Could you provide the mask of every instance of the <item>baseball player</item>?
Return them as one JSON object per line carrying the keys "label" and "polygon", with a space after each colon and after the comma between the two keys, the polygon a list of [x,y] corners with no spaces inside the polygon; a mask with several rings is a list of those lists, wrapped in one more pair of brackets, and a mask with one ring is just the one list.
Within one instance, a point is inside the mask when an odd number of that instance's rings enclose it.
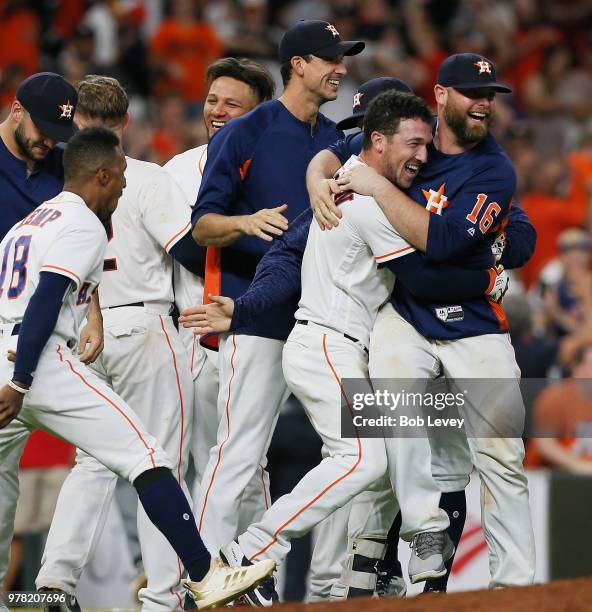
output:
{"label": "baseball player", "polygon": [[[386,460],[383,441],[372,439],[340,439],[340,419],[339,402],[342,377],[366,379],[367,357],[365,345],[384,291],[390,291],[388,280],[377,271],[376,262],[402,260],[396,269],[404,269],[407,258],[414,277],[418,270],[412,248],[401,240],[369,200],[347,192],[340,203],[343,211],[348,211],[348,221],[340,235],[322,234],[317,226],[311,227],[302,265],[302,296],[296,317],[297,322],[284,351],[284,372],[290,388],[303,404],[325,445],[326,458],[298,484],[292,493],[278,500],[257,524],[250,526],[238,541],[223,547],[222,553],[231,564],[244,564],[251,560],[268,557],[281,561],[289,550],[289,539],[307,531],[358,493],[382,478]],[[408,187],[412,180],[405,169],[407,164],[421,165],[429,141],[431,116],[424,102],[412,95],[389,91],[378,97],[370,108],[365,127],[365,143],[362,157],[404,188]],[[249,291],[236,301],[238,320],[233,317],[233,325],[245,325],[258,313],[292,294],[298,287],[297,261],[290,266],[296,274],[275,273],[285,261],[297,259],[287,254],[289,249],[276,246],[274,255],[284,251],[284,257],[273,260],[272,251],[260,262],[255,280]],[[438,490],[431,483],[431,474],[423,474],[408,472],[408,477],[425,482],[425,515],[418,520],[418,531],[441,533],[448,522],[446,514],[437,509]],[[185,312],[180,321],[204,321],[203,333],[228,330],[233,309],[232,299],[215,297],[216,304],[204,307],[190,317]],[[308,230],[308,222],[299,220],[284,239],[285,246],[291,233],[292,251],[297,250]],[[423,570],[439,574],[444,559],[452,553],[445,536],[439,562],[429,569],[424,562]],[[428,279],[425,275],[416,284],[419,292]],[[345,166],[357,163],[355,156]]]}
{"label": "baseball player", "polygon": [[[191,236],[183,195],[168,174],[153,164],[127,158],[127,187],[107,228],[109,240],[100,292],[105,334],[105,350],[92,366],[93,372],[129,403],[171,458],[176,478],[187,493],[184,477],[187,466],[193,399],[187,353],[169,314],[172,309],[172,258],[195,271],[199,268],[198,253]],[[100,536],[114,492],[116,476],[83,450],[79,449],[75,465],[61,490],[36,583],[38,588],[58,588],[72,594]],[[140,507],[137,518],[139,537],[148,585],[138,593],[144,610],[170,610],[182,605],[182,569],[176,555]],[[79,127],[102,125],[114,130],[121,140],[127,120],[128,95],[114,78],[90,75],[77,85],[79,99],[75,120]]]}
{"label": "baseball player", "polygon": [[[209,139],[230,120],[248,112],[260,103],[272,99],[275,85],[271,74],[261,65],[249,59],[228,57],[218,60],[209,66],[205,76],[210,88],[203,107],[204,122]],[[200,482],[209,457],[210,450],[216,443],[216,433],[221,415],[217,415],[218,381],[217,351],[210,346],[202,346],[191,330],[181,327],[179,331],[190,355],[194,386],[194,425],[191,437],[191,449],[196,471],[196,499]],[[185,195],[188,218],[199,190],[207,157],[207,144],[177,155],[164,165],[165,170],[173,177]],[[175,261],[174,271],[175,301],[180,311],[203,302],[203,275],[195,275]],[[265,492],[261,484],[261,473],[254,476],[245,494],[253,499],[255,505],[264,503]]]}
{"label": "baseball player", "polygon": [[[294,218],[308,206],[304,180],[306,167],[312,156],[340,136],[335,124],[318,112],[322,103],[336,98],[341,80],[346,73],[343,56],[360,53],[364,43],[342,40],[335,27],[325,21],[301,21],[283,35],[279,51],[285,90],[280,99],[262,104],[246,116],[235,119],[211,139],[208,148],[208,158],[198,199],[192,214],[195,240],[209,247],[223,247],[219,251],[209,250],[206,268],[206,293],[240,296],[250,284],[258,262],[275,236],[280,236]],[[288,394],[281,367],[281,350],[291,328],[295,305],[294,301],[277,307],[268,317],[259,319],[238,333],[220,337],[219,366],[220,378],[219,411],[223,416],[219,425],[216,446],[212,449],[202,482],[196,514],[207,544],[213,551],[236,536],[241,520],[241,502],[246,486],[266,463],[266,453],[279,410]]]}
{"label": "baseball player", "polygon": [[[494,63],[478,55],[465,53],[449,57],[441,66],[435,92],[438,105],[438,120],[434,143],[425,171],[419,175],[407,197],[374,175],[372,191],[395,227],[431,261],[461,260],[465,266],[474,267],[492,259],[491,247],[510,206],[515,185],[515,173],[510,161],[487,130],[494,113],[496,91],[510,91],[496,81]],[[448,378],[518,378],[519,372],[507,333],[507,322],[502,308],[482,301],[465,301],[452,307],[432,302],[420,302],[409,296],[404,287],[399,285],[378,321],[374,338],[391,337],[392,345],[381,341],[370,362],[371,374],[377,377],[402,376],[431,378],[440,368]],[[474,465],[480,474],[485,500],[490,493],[497,499],[495,504],[483,503],[482,518],[489,548],[492,587],[531,583],[534,575],[534,545],[528,503],[528,491],[522,463],[524,449],[521,438],[469,438],[470,460],[464,453],[467,445],[457,445],[454,451],[436,446],[434,453],[434,471],[444,492],[460,492],[468,481],[468,474]],[[335,208],[323,211],[317,204],[315,215],[323,223],[334,220]],[[509,398],[519,404],[513,417],[519,419],[523,411],[518,397]],[[476,401],[470,408],[478,413],[489,407]],[[410,458],[400,456],[397,469],[404,470]],[[406,347],[405,351],[398,350],[399,360],[392,355],[389,346]],[[363,186],[357,176],[356,187],[367,192],[369,185]],[[404,484],[397,490],[399,501],[405,495]],[[427,208],[409,206],[412,201],[426,204]],[[456,460],[452,469],[448,467],[453,453]],[[377,193],[373,188],[378,184],[385,193]],[[364,518],[360,510],[359,519],[362,530]],[[347,176],[342,187],[351,187]],[[341,151],[338,157],[344,158],[347,152]]]}
{"label": "baseball player", "polygon": [[[350,542],[350,554],[347,560],[350,572],[345,585],[338,582],[346,554],[345,547],[349,507],[344,505],[319,526],[320,532],[311,563],[311,599],[326,599],[333,589],[332,598],[341,598],[345,596],[377,594],[401,594],[404,590],[404,583],[396,555],[396,545],[385,551],[385,535],[377,527],[377,534],[367,534],[378,537],[362,537]],[[300,267],[313,211],[308,210],[292,223],[289,231],[276,242],[258,265],[256,276],[250,288],[232,307],[232,330],[247,324],[271,305],[282,302],[300,291]],[[472,270],[439,269],[436,276],[426,269],[403,269],[396,279],[416,291],[427,290],[432,292],[427,299],[437,299],[453,286],[453,279],[465,277],[468,291],[474,291],[473,297],[479,297],[484,277],[475,277]],[[528,247],[532,227],[520,208],[513,208],[505,230],[509,240],[503,255],[506,266],[515,267],[522,265],[524,255],[529,256]],[[378,93],[392,89],[411,91],[406,84],[396,79],[378,78],[361,85],[355,97],[351,116],[337,124],[346,129],[363,119],[363,115],[369,103]],[[192,325],[201,321],[208,308],[212,311],[212,307],[187,309],[179,320],[185,325]],[[380,494],[373,492],[363,494],[369,503],[380,504]],[[459,523],[458,512],[450,511],[452,523]],[[426,587],[431,589],[435,586],[436,580],[427,580]],[[445,509],[447,499],[444,493],[439,504]],[[217,327],[214,331],[227,331],[229,327]],[[398,543],[398,527],[394,537]],[[451,299],[458,299],[459,293]],[[390,524],[387,516],[385,524]],[[389,505],[388,512],[393,512]]]}
{"label": "baseball player", "polygon": [[117,136],[108,129],[95,128],[81,131],[73,137],[64,154],[64,191],[38,208],[11,229],[0,244],[4,271],[0,280],[1,353],[17,352],[14,366],[6,359],[0,363],[5,384],[0,390],[0,428],[4,429],[0,445],[1,462],[13,451],[10,440],[19,440],[18,430],[41,428],[66,440],[101,460],[108,467],[133,483],[145,512],[179,555],[191,578],[186,584],[187,591],[203,608],[229,601],[274,570],[271,564],[257,575],[232,571],[210,556],[195,527],[190,507],[181,488],[172,473],[168,457],[126,403],[80,362],[76,352],[81,323],[88,309],[91,294],[100,283],[107,240],[103,224],[109,221],[125,186],[126,161]]}
{"label": "baseball player", "polygon": [[[60,75],[49,72],[41,72],[28,77],[19,86],[7,117],[0,125],[0,188],[2,192],[3,211],[0,223],[0,240],[12,226],[30,213],[43,202],[57,195],[63,187],[62,146],[56,146],[58,142],[66,141],[74,134],[73,117],[77,99],[76,90]],[[18,485],[12,466],[17,465],[28,434],[24,431],[21,443],[16,445],[10,461],[0,463],[0,565],[0,583],[7,568]],[[98,300],[93,295],[86,325],[82,328],[79,346],[81,361],[88,364],[101,352],[103,344],[103,332]]]}

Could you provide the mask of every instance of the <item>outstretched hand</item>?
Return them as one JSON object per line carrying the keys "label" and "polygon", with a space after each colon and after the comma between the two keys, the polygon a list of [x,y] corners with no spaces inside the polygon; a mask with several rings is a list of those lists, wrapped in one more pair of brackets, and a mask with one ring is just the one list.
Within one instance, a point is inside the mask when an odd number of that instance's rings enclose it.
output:
{"label": "outstretched hand", "polygon": [[195,328],[195,333],[199,335],[203,335],[211,333],[223,333],[229,331],[234,310],[234,300],[230,298],[222,296],[216,296],[208,295],[212,303],[187,308],[180,313],[179,322],[186,328]]}

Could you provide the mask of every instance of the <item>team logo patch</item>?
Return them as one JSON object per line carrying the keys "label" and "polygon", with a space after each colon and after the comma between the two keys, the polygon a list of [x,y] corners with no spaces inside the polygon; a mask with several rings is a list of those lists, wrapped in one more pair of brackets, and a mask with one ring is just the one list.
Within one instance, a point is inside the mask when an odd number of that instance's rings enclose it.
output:
{"label": "team logo patch", "polygon": [[66,104],[58,105],[58,107],[62,112],[62,113],[59,118],[65,118],[69,119],[72,118],[72,112],[74,108],[74,106],[70,103],[69,99]]}
{"label": "team logo patch", "polygon": [[474,63],[475,66],[479,68],[479,74],[486,73],[491,74],[491,64],[488,62],[484,60],[480,60],[480,61]]}
{"label": "team logo patch", "polygon": [[423,194],[427,201],[426,208],[429,212],[441,215],[444,208],[448,207],[448,198],[444,195],[445,185],[445,182],[439,187],[438,191],[431,189],[428,191],[422,189]]}
{"label": "team logo patch", "polygon": [[354,94],[353,101],[353,107],[360,106],[361,104],[361,98],[363,97],[364,93],[362,92],[358,92]]}
{"label": "team logo patch", "polygon": [[449,306],[447,307],[440,307],[435,309],[436,314],[437,318],[444,322],[453,322],[462,321],[464,318],[464,312],[462,306]]}
{"label": "team logo patch", "polygon": [[331,32],[334,37],[339,37],[340,35],[336,28],[331,24],[329,24],[324,28],[327,30]]}

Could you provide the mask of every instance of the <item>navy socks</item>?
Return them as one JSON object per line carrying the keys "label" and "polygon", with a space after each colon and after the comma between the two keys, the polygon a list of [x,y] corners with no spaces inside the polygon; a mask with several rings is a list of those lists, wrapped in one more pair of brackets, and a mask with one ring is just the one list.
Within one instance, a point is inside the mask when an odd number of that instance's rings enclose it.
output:
{"label": "navy socks", "polygon": [[147,515],[155,526],[161,531],[173,548],[193,581],[201,581],[210,568],[211,557],[201,538],[190,506],[180,486],[168,468],[160,467],[143,472],[133,483],[137,491],[139,499]]}

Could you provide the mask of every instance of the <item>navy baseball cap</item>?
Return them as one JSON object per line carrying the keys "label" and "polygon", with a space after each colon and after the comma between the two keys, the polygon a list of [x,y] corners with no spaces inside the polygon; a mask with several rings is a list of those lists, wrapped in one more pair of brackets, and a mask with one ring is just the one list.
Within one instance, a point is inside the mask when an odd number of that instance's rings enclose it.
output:
{"label": "navy baseball cap", "polygon": [[496,82],[496,68],[494,63],[482,56],[471,53],[460,53],[448,57],[441,65],[438,74],[437,84],[446,87],[452,87],[459,90],[466,89],[472,89],[489,88],[504,93],[511,93],[511,88]]}
{"label": "navy baseball cap", "polygon": [[352,115],[342,120],[337,123],[337,128],[343,130],[349,129],[357,127],[359,119],[363,117],[368,106],[373,99],[381,93],[392,90],[408,93],[414,93],[410,86],[400,79],[388,77],[380,77],[369,80],[360,85],[353,98],[353,102]]}
{"label": "navy baseball cap", "polygon": [[75,88],[60,75],[50,72],[41,72],[33,75],[21,82],[16,93],[16,98],[29,113],[33,122],[39,131],[46,137],[61,142],[67,142],[76,131],[73,121],[74,113],[78,98]]}
{"label": "navy baseball cap", "polygon": [[343,41],[337,29],[328,22],[319,20],[301,20],[284,33],[279,45],[279,59],[281,63],[285,63],[295,56],[313,55],[323,58],[331,58],[342,54],[351,56],[359,53],[365,48],[365,43],[360,41]]}

